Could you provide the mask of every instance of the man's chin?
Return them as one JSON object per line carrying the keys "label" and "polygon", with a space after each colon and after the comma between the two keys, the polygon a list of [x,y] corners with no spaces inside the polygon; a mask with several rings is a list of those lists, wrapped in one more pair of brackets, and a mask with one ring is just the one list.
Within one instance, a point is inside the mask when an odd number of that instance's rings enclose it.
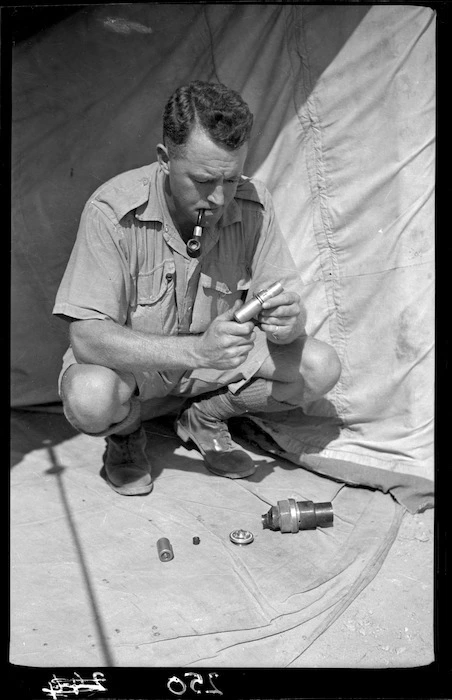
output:
{"label": "man's chin", "polygon": [[204,210],[204,214],[203,216],[201,226],[211,226],[217,224],[220,219],[224,209],[220,208],[213,210],[212,209]]}

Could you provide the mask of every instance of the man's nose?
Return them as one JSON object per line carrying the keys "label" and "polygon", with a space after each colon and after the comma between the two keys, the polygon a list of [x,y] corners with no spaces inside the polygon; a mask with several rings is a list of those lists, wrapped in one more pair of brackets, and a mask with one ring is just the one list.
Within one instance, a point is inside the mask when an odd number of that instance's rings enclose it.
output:
{"label": "man's nose", "polygon": [[222,184],[217,184],[207,198],[210,203],[217,207],[223,206],[224,202],[224,193]]}

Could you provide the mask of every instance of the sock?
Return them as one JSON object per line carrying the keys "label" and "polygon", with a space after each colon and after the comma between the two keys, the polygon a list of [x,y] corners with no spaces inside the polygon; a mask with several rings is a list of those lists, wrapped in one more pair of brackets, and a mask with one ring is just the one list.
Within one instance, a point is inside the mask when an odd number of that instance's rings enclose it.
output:
{"label": "sock", "polygon": [[225,420],[231,417],[247,413],[276,412],[292,410],[296,409],[297,405],[277,401],[271,396],[272,382],[268,380],[258,378],[251,381],[241,389],[234,394],[226,387],[221,391],[209,395],[209,398],[204,398],[196,399],[196,402],[204,413],[221,420]]}

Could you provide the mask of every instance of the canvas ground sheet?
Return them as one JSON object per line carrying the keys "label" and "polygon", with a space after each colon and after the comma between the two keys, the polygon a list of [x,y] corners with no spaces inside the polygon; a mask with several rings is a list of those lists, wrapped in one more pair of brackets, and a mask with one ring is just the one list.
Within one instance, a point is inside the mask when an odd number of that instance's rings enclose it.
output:
{"label": "canvas ground sheet", "polygon": [[[303,652],[333,623],[377,573],[397,533],[404,510],[390,495],[368,489],[353,488],[320,476],[258,450],[248,451],[258,464],[255,476],[245,480],[229,480],[208,473],[198,452],[182,447],[166,419],[145,422],[149,456],[154,466],[155,486],[150,496],[128,499],[113,492],[99,475],[105,441],[72,433],[62,415],[16,412],[13,421],[14,465],[11,478],[11,628],[10,661],[16,665],[44,667],[258,667],[303,668]],[[276,501],[289,498],[333,503],[334,526],[291,534],[262,528],[261,517]],[[253,532],[255,541],[245,547],[232,544],[228,535],[239,527]],[[156,542],[166,536],[173,546],[174,560],[160,562]],[[199,545],[193,545],[193,537],[200,537]]]}
{"label": "canvas ground sheet", "polygon": [[[226,5],[171,3],[88,7],[15,47],[13,61],[13,220],[12,399],[16,440],[11,481],[12,591],[11,661],[27,665],[174,665],[303,666],[303,653],[376,574],[396,534],[404,508],[414,512],[433,505],[434,175],[434,11],[417,6]],[[145,423],[156,477],[154,492],[147,498],[129,499],[114,494],[99,477],[104,441],[74,433],[61,414],[21,411],[30,405],[45,410],[58,402],[57,379],[68,338],[67,325],[51,315],[55,295],[73,245],[83,204],[98,185],[116,174],[154,160],[164,105],[175,86],[194,78],[222,81],[241,92],[256,116],[246,173],[262,179],[273,193],[278,219],[300,271],[300,288],[308,333],[335,346],[342,364],[341,380],[327,397],[289,415],[257,415],[233,428],[260,465],[254,477],[234,482],[208,474],[198,453],[180,446],[165,416]],[[262,529],[261,515],[280,499],[332,501],[335,517],[333,528],[289,535]],[[228,541],[229,532],[239,526],[254,531],[254,544],[240,549]],[[162,564],[156,556],[155,542],[166,535],[174,545],[175,560]]]}

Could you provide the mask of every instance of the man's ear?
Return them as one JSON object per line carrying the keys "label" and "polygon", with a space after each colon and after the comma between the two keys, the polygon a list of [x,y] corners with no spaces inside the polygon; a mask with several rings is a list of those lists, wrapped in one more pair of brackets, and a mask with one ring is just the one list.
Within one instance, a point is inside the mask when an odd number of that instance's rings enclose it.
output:
{"label": "man's ear", "polygon": [[170,159],[167,147],[163,144],[159,143],[161,144],[157,144],[156,150],[157,154],[157,158],[160,165],[164,173],[167,175],[169,174],[170,164]]}

